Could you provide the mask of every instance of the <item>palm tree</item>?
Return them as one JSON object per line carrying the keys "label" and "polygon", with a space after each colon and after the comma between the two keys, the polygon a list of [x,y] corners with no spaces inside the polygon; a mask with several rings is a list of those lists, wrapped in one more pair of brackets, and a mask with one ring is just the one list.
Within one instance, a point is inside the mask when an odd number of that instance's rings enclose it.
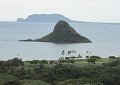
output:
{"label": "palm tree", "polygon": [[87,51],[85,52],[89,55],[86,56],[86,60],[87,59],[90,57],[91,51]]}
{"label": "palm tree", "polygon": [[77,52],[73,50],[72,53],[73,53],[73,57],[75,57],[75,55]]}
{"label": "palm tree", "polygon": [[68,58],[70,53],[71,54],[72,51],[68,51]]}
{"label": "palm tree", "polygon": [[78,59],[83,57],[79,54]]}
{"label": "palm tree", "polygon": [[64,57],[65,51],[66,50],[63,50],[61,55],[63,56],[61,57]]}
{"label": "palm tree", "polygon": [[65,51],[63,49],[62,54],[63,56],[65,52]]}

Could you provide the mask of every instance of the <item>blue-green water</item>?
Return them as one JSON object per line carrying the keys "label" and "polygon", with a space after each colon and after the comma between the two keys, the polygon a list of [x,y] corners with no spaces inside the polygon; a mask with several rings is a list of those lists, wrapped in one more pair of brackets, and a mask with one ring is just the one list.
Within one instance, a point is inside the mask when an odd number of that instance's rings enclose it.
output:
{"label": "blue-green water", "polygon": [[[39,38],[51,32],[52,32],[53,29],[56,23],[25,23],[7,22],[0,22],[0,58],[1,60],[5,60],[16,57],[22,58],[23,60],[42,59],[57,59],[62,56],[61,55],[62,50],[68,51],[69,50],[75,50],[77,51],[76,56],[79,54],[80,54],[84,57],[87,55],[97,55],[103,57],[107,57],[111,55],[119,56],[120,54],[120,25],[115,24],[109,25],[111,24],[95,24],[75,23],[71,23],[70,25],[75,28],[77,32],[86,37],[90,39],[93,43],[81,44],[82,43],[70,44],[57,44],[53,43],[37,42],[19,42],[18,40],[24,39],[28,39],[30,38],[34,39]],[[87,54],[86,51],[91,51],[91,54]],[[64,56],[67,56],[67,52],[66,55]]]}

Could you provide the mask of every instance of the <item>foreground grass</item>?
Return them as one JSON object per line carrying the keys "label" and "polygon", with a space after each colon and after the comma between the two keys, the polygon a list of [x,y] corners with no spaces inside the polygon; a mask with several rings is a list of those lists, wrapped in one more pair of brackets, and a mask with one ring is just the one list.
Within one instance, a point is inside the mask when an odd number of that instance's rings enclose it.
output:
{"label": "foreground grass", "polygon": [[[20,85],[50,85],[42,81],[38,80],[19,80],[15,77],[11,75],[3,73],[4,74],[0,74],[0,85],[5,85],[3,84],[7,85],[4,83],[12,81],[16,81],[20,83]],[[11,85],[11,84],[10,83],[10,85]]]}
{"label": "foreground grass", "polygon": [[39,80],[20,80],[20,84],[23,85],[50,85],[46,83]]}
{"label": "foreground grass", "polygon": [[0,85],[4,85],[5,82],[12,81],[16,81],[19,80],[15,77],[11,75],[4,73],[0,73]]}

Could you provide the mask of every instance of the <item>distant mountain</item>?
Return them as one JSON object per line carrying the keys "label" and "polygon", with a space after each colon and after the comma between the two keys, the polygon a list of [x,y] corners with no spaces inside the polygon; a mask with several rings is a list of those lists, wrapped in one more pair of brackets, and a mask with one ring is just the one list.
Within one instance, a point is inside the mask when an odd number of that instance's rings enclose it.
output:
{"label": "distant mountain", "polygon": [[79,21],[72,20],[62,15],[58,14],[32,14],[34,15],[29,15],[26,19],[20,18],[17,19],[17,22],[44,22],[42,23],[47,22],[55,22],[55,23],[59,21],[59,20],[63,20],[67,22],[76,22],[74,23],[79,22]]}

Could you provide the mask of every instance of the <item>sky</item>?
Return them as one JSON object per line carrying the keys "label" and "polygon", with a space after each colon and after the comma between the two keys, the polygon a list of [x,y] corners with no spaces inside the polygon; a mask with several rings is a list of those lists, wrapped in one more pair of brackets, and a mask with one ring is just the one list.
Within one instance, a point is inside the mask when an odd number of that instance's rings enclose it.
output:
{"label": "sky", "polygon": [[61,14],[71,19],[76,20],[82,21],[95,22],[105,22],[120,23],[120,0],[0,0],[0,21],[14,21],[18,18],[25,18],[29,15],[34,14],[53,14],[58,13],[56,14]]}

